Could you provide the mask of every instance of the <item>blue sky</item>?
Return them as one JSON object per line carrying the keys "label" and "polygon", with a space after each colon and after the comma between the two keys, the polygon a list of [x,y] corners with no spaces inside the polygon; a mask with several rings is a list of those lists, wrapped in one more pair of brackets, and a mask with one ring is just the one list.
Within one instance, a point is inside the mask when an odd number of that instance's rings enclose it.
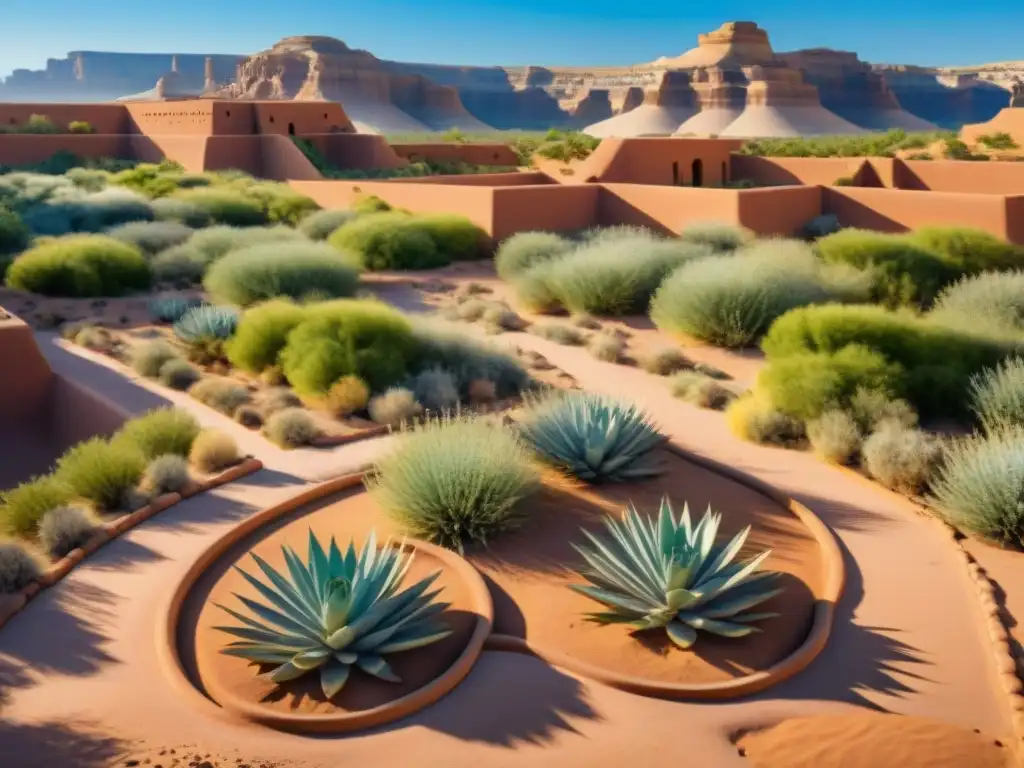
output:
{"label": "blue sky", "polygon": [[663,55],[676,55],[696,45],[696,35],[728,20],[751,19],[767,29],[777,51],[811,46],[854,50],[868,61],[923,64],[967,64],[1024,58],[1024,3],[987,0],[952,2],[948,0],[859,0],[855,2],[817,3],[806,0],[726,0],[714,3],[688,3],[677,0],[587,0],[581,3],[547,0],[246,0],[0,0],[0,77],[17,67],[43,68],[46,58],[62,58],[69,50],[248,53],[263,49],[282,37],[301,34],[331,35],[385,59],[458,64],[620,65],[652,60]]}

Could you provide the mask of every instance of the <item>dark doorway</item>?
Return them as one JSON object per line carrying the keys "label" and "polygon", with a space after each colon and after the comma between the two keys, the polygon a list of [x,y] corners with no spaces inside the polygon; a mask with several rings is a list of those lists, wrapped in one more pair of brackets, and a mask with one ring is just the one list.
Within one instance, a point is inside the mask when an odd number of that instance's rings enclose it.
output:
{"label": "dark doorway", "polygon": [[672,172],[673,182],[672,180],[673,185],[678,186],[679,184],[679,166],[678,162],[673,162],[672,167]]}
{"label": "dark doorway", "polygon": [[288,134],[294,136],[295,134],[295,128],[294,123],[289,123],[288,128]]}
{"label": "dark doorway", "polygon": [[723,186],[727,184],[729,180],[728,177],[728,166],[727,162],[722,162],[721,167],[721,182]]}
{"label": "dark doorway", "polygon": [[691,166],[692,174],[692,184],[694,187],[698,187],[702,186],[703,178],[703,164],[701,159],[694,159]]}

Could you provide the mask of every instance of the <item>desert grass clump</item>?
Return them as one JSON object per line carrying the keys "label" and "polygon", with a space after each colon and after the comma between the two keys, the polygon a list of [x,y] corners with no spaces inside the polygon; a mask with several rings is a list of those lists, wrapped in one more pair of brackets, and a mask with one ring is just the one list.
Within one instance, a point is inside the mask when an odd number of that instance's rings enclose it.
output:
{"label": "desert grass clump", "polygon": [[475,322],[481,319],[490,305],[487,301],[476,298],[469,298],[455,306],[455,315],[457,319],[467,322]]}
{"label": "desert grass clump", "polygon": [[209,226],[212,222],[210,215],[199,206],[184,200],[173,198],[157,198],[150,203],[156,222],[164,222],[179,223],[192,229],[196,229]]}
{"label": "desert grass clump", "polygon": [[168,454],[187,456],[194,440],[199,433],[201,427],[195,417],[181,409],[169,407],[153,410],[143,415],[128,421],[114,437],[114,442],[123,442],[137,449],[146,459],[152,460]]}
{"label": "desert grass clump", "polygon": [[155,283],[172,286],[176,288],[187,288],[201,283],[204,272],[203,265],[191,257],[188,251],[181,247],[173,247],[158,254],[151,259],[150,265]]}
{"label": "desert grass clump", "polygon": [[338,228],[328,239],[330,245],[342,252],[348,259],[350,254],[359,267],[369,270],[417,270],[438,268],[450,264],[452,255],[440,250],[431,234],[415,216],[394,211],[362,215]]}
{"label": "desert grass clump", "polygon": [[416,371],[439,366],[454,376],[461,395],[467,394],[469,383],[476,379],[486,379],[494,382],[499,397],[508,397],[517,395],[530,384],[530,377],[516,358],[504,350],[459,332],[459,328],[434,321],[418,319],[413,323],[413,333],[417,354],[414,363]]}
{"label": "desert grass clump", "polygon": [[175,390],[186,391],[191,387],[202,377],[200,371],[186,360],[179,358],[173,358],[168,360],[160,367],[158,377],[161,384]]}
{"label": "desert grass clump", "polygon": [[792,446],[801,442],[805,436],[805,427],[802,422],[778,410],[762,396],[754,394],[746,394],[733,401],[726,410],[726,421],[731,431],[743,440],[763,445]]}
{"label": "desert grass clump", "polygon": [[616,363],[620,361],[627,348],[625,340],[620,336],[614,333],[596,333],[589,341],[587,347],[593,357],[604,362]]}
{"label": "desert grass clump", "polygon": [[314,212],[303,219],[297,229],[313,241],[325,241],[339,228],[355,218],[358,214],[353,211],[345,209],[326,209]]}
{"label": "desert grass clump", "polygon": [[26,542],[12,539],[0,539],[0,594],[15,594],[39,580],[47,568],[48,564],[44,557],[37,549]]}
{"label": "desert grass clump", "polygon": [[918,494],[927,488],[941,457],[942,449],[940,442],[935,437],[917,429],[905,428],[894,422],[885,422],[864,441],[862,448],[863,466],[871,476],[888,488],[909,495]]}
{"label": "desert grass clump", "polygon": [[260,373],[276,365],[281,351],[285,347],[289,333],[307,317],[306,308],[286,299],[277,299],[256,305],[248,309],[241,315],[233,337],[226,344],[227,357],[233,365],[251,373]]}
{"label": "desert grass clump", "polygon": [[395,428],[400,427],[421,415],[423,411],[423,407],[416,399],[415,395],[411,390],[400,387],[392,387],[380,395],[374,397],[369,401],[368,409],[371,420],[379,424]]}
{"label": "desert grass clump", "polygon": [[140,481],[139,486],[140,491],[152,498],[169,493],[179,493],[187,489],[192,481],[187,459],[181,455],[173,454],[165,454],[152,460],[146,469]]}
{"label": "desert grass clump", "polygon": [[997,367],[984,370],[972,377],[969,386],[972,410],[986,432],[990,434],[1012,427],[1024,426],[1024,358],[1014,358],[1002,362]]}
{"label": "desert grass clump", "polygon": [[495,255],[495,264],[498,275],[504,280],[509,280],[538,264],[556,259],[566,254],[573,249],[574,245],[571,240],[554,233],[528,231],[514,234],[502,242]]}
{"label": "desert grass clump", "polygon": [[82,329],[74,338],[74,343],[87,349],[98,352],[108,352],[112,350],[114,346],[114,339],[109,330],[96,326],[90,326]]}
{"label": "desert grass clump", "polygon": [[193,444],[189,456],[189,462],[197,471],[208,474],[221,471],[236,464],[242,459],[236,442],[231,436],[217,430],[207,429],[199,434]]}
{"label": "desert grass clump", "polygon": [[996,271],[1024,267],[1024,248],[1001,239],[986,231],[967,227],[929,226],[916,229],[908,236],[915,242],[927,249],[938,254],[960,274],[976,274],[985,271]]}
{"label": "desert grass clump", "polygon": [[857,421],[849,412],[838,409],[831,409],[824,412],[817,418],[807,423],[807,435],[815,454],[828,463],[843,465],[852,463],[857,455],[863,438]]}
{"label": "desert grass clump", "polygon": [[206,214],[213,223],[237,227],[260,226],[268,223],[268,215],[259,202],[235,190],[224,188],[199,188],[179,191],[174,197],[191,204]]}
{"label": "desert grass clump", "polygon": [[894,422],[906,428],[912,428],[918,425],[918,415],[906,400],[892,397],[884,391],[860,387],[856,390],[849,403],[849,410],[862,433],[867,434],[873,432],[885,422]]}
{"label": "desert grass clump", "polygon": [[356,376],[349,376],[343,377],[333,384],[324,399],[325,406],[330,413],[339,418],[344,418],[361,411],[367,407],[371,393],[367,384]]}
{"label": "desert grass clump", "polygon": [[721,222],[698,222],[684,227],[680,233],[679,238],[684,241],[707,246],[717,252],[729,252],[738,249],[751,241],[754,236],[749,230],[732,224]]}
{"label": "desert grass clump", "polygon": [[932,482],[931,504],[947,522],[959,529],[1018,547],[1024,546],[1024,505],[1021,500],[1024,493],[1024,427],[1014,425],[988,435],[954,440],[946,448],[942,467]]}
{"label": "desert grass clump", "polygon": [[102,521],[87,504],[69,504],[53,508],[45,514],[40,522],[38,532],[38,540],[43,549],[56,559],[62,558],[75,549],[81,547],[90,541],[100,529]]}
{"label": "desert grass clump", "polygon": [[73,490],[66,484],[50,476],[35,477],[10,490],[0,491],[0,531],[13,536],[30,537],[36,533],[39,522],[45,513],[54,508],[67,504],[74,496]]}
{"label": "desert grass clump", "polygon": [[499,333],[507,331],[522,331],[526,324],[522,317],[505,305],[491,302],[485,309],[481,318],[486,325],[489,333]]}
{"label": "desert grass clump", "polygon": [[248,404],[251,400],[251,393],[247,388],[229,379],[211,376],[201,379],[188,390],[188,394],[198,401],[230,417],[240,406]]}
{"label": "desert grass clump", "polygon": [[140,375],[149,378],[156,378],[165,364],[172,360],[181,359],[179,352],[166,342],[159,340],[153,340],[141,344],[132,349],[129,355],[132,368]]}
{"label": "desert grass clump", "polygon": [[548,278],[551,273],[552,263],[542,262],[527,270],[514,276],[510,280],[518,305],[528,311],[542,314],[549,313],[554,313],[561,309],[560,302],[551,285]]}
{"label": "desert grass clump", "polygon": [[108,441],[97,437],[78,444],[65,453],[56,463],[54,479],[70,488],[74,495],[92,501],[101,509],[115,509],[126,491],[136,486],[146,467],[147,458],[139,448],[127,440]]}
{"label": "desert grass clump", "polygon": [[302,400],[291,390],[286,387],[275,387],[263,393],[259,398],[259,407],[260,411],[265,418],[278,411],[288,408],[295,408],[303,406]]}
{"label": "desert grass clump", "polygon": [[234,413],[233,418],[235,422],[249,429],[257,429],[261,428],[264,422],[263,414],[254,406],[245,405],[238,408]]}
{"label": "desert grass clump", "polygon": [[708,376],[692,371],[683,370],[673,374],[669,382],[670,391],[674,397],[701,408],[716,410],[722,410],[735,398],[735,394]]}
{"label": "desert grass clump", "polygon": [[144,254],[151,256],[174,246],[184,243],[193,233],[193,229],[181,223],[172,221],[139,221],[122,224],[106,231],[106,235],[136,247]]}
{"label": "desert grass clump", "polygon": [[289,242],[254,246],[233,251],[214,263],[207,272],[203,280],[204,289],[217,301],[242,306],[247,306],[270,299],[284,297],[302,300],[312,295],[324,298],[341,298],[354,296],[359,286],[359,270],[343,260],[336,250],[322,243]]}
{"label": "desert grass clump", "polygon": [[462,215],[445,213],[416,215],[417,224],[433,239],[439,253],[452,261],[465,261],[479,259],[487,253],[487,235],[481,228]]}
{"label": "desert grass clump", "polygon": [[119,296],[148,289],[151,278],[150,268],[138,249],[113,238],[101,235],[70,235],[58,238],[25,251],[14,259],[6,273],[6,285],[19,290],[50,296],[76,298]]}
{"label": "desert grass clump", "polygon": [[526,519],[522,501],[539,487],[539,475],[524,444],[512,431],[479,418],[464,416],[445,416],[401,435],[393,450],[376,461],[367,482],[370,491],[383,509],[412,535],[462,552],[467,544],[486,544],[496,536],[520,526]]}
{"label": "desert grass clump", "polygon": [[560,323],[548,322],[546,323],[538,323],[530,327],[531,332],[540,337],[561,345],[572,346],[577,346],[583,344],[585,340],[585,336],[576,327]]}
{"label": "desert grass clump", "polygon": [[303,408],[293,407],[274,412],[265,422],[263,428],[264,435],[272,442],[284,449],[292,449],[311,444],[321,433],[312,416]]}
{"label": "desert grass clump", "polygon": [[641,353],[637,361],[643,370],[649,373],[661,376],[667,376],[691,368],[692,364],[681,351],[673,347],[661,347]]}
{"label": "desert grass clump", "polygon": [[942,291],[928,315],[930,319],[943,325],[964,330],[977,329],[989,330],[993,333],[1011,335],[1024,333],[1024,268],[1013,271],[1001,272],[987,272],[964,278],[948,286]]}
{"label": "desert grass clump", "polygon": [[455,377],[449,372],[438,366],[421,371],[413,377],[410,387],[419,403],[429,411],[444,412],[457,408],[460,403],[460,392]]}

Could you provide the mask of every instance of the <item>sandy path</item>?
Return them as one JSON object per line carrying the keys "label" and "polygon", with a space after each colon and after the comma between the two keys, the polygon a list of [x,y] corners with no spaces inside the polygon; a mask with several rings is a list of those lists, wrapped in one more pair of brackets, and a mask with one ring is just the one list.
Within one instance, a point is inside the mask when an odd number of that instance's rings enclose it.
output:
{"label": "sandy path", "polygon": [[[747,765],[726,738],[734,730],[775,722],[787,716],[844,711],[857,704],[923,716],[1000,736],[1009,732],[1009,715],[982,631],[981,612],[948,540],[933,522],[914,514],[911,505],[821,465],[810,456],[744,444],[729,435],[719,414],[699,410],[671,398],[662,382],[638,370],[595,362],[585,350],[562,347],[525,334],[507,334],[502,340],[535,349],[579,379],[584,388],[628,396],[646,406],[680,444],[759,477],[802,499],[836,530],[847,550],[848,586],[839,608],[835,634],[822,656],[798,677],[742,704],[700,705],[646,699],[584,682],[527,657],[487,652],[466,681],[438,705],[391,728],[345,738],[312,739],[272,732],[218,717],[215,708],[198,710],[174,693],[158,667],[155,635],[169,595],[197,554],[246,515],[296,493],[303,479],[279,466],[177,506],[108,545],[0,630],[0,752],[17,768],[70,764],[90,768],[144,753],[152,764],[171,765],[160,750],[193,746],[234,763],[236,756],[284,761],[288,765],[407,764],[410,754],[425,766],[617,766],[636,758],[638,744],[724,768]],[[332,451],[332,472],[354,468],[380,447],[375,441]]]}

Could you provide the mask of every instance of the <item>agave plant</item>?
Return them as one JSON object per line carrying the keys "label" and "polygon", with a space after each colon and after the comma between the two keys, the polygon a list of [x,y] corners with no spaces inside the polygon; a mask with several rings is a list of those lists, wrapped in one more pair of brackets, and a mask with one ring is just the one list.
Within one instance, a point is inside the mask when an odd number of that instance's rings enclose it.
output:
{"label": "agave plant", "polygon": [[432,601],[441,590],[427,592],[440,573],[433,573],[405,590],[398,590],[414,558],[388,542],[379,549],[372,531],[361,553],[351,543],[343,555],[332,536],[327,552],[310,530],[306,564],[289,546],[282,546],[288,577],[282,574],[252,552],[253,559],[268,580],[267,584],[239,568],[241,574],[267,602],[263,603],[234,594],[253,616],[247,616],[221,605],[216,605],[241,623],[234,626],[219,626],[215,628],[239,639],[228,644],[221,652],[261,664],[275,665],[268,677],[277,684],[292,680],[318,669],[323,693],[330,700],[345,686],[353,666],[385,681],[401,682],[382,656],[429,645],[449,635],[452,630],[437,618],[450,604]]}
{"label": "agave plant", "polygon": [[575,393],[570,395],[554,396],[534,405],[521,427],[524,437],[545,460],[586,481],[612,480],[617,481],[631,480],[659,474],[661,470],[648,462],[649,454],[665,441],[645,413],[635,406],[598,395]]}
{"label": "agave plant", "polygon": [[594,549],[575,547],[590,567],[581,572],[592,584],[571,587],[603,604],[608,610],[586,615],[589,620],[604,624],[627,624],[636,630],[665,629],[672,643],[687,650],[696,642],[699,630],[734,639],[760,630],[751,623],[774,617],[775,613],[749,613],[751,609],[782,591],[773,585],[778,574],[758,569],[770,553],[769,549],[744,562],[733,562],[750,532],[749,525],[723,547],[715,544],[721,516],[709,510],[694,527],[686,505],[678,521],[667,498],[662,501],[658,518],[641,516],[631,504],[620,519],[605,518],[612,539],[604,541],[585,531]]}
{"label": "agave plant", "polygon": [[176,323],[189,311],[201,305],[200,301],[193,299],[187,299],[180,297],[165,297],[151,300],[148,304],[148,310],[152,317],[160,322],[171,323]]}
{"label": "agave plant", "polygon": [[176,335],[184,341],[190,343],[206,339],[217,339],[221,340],[229,338],[234,334],[238,321],[238,312],[233,308],[208,305],[201,305],[192,308],[185,312],[175,324],[174,329]]}

